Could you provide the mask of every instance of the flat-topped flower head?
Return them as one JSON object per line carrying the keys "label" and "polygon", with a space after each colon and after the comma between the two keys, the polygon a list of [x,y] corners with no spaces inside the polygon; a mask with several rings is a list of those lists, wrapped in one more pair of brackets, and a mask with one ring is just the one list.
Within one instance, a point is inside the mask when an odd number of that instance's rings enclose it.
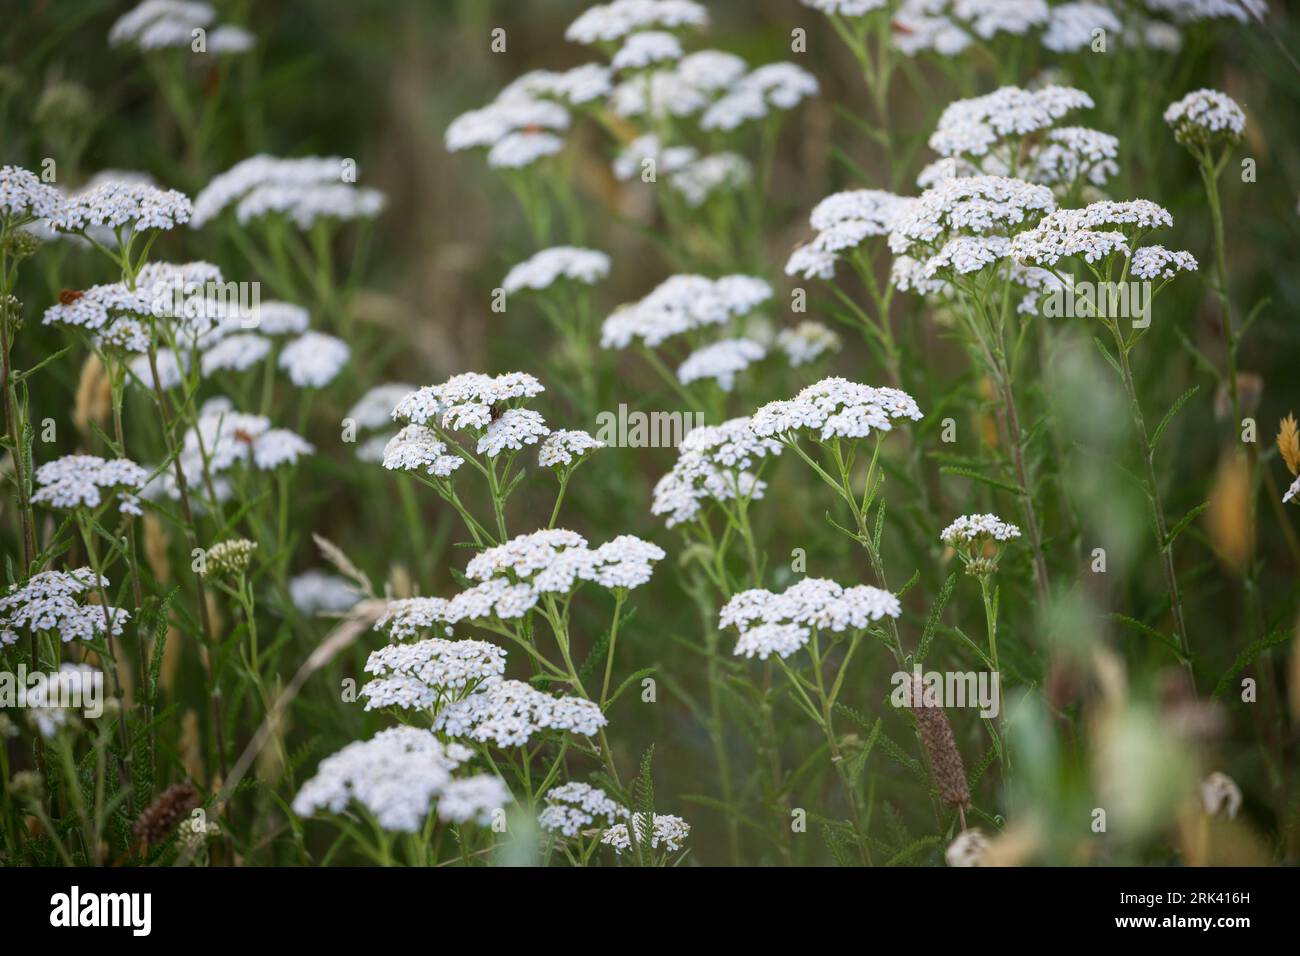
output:
{"label": "flat-topped flower head", "polygon": [[448,127],[444,135],[444,144],[448,151],[455,152],[473,148],[492,148],[510,136],[523,134],[527,132],[557,134],[567,130],[571,122],[568,110],[560,104],[546,99],[536,99],[515,93],[509,93],[486,106],[460,115]]}
{"label": "flat-topped flower head", "polygon": [[381,731],[369,740],[353,742],[321,762],[315,775],[302,786],[292,803],[295,813],[304,816],[323,809],[338,815],[354,804],[364,808],[384,830],[417,834],[422,830],[428,816],[454,782],[453,771],[469,760],[473,753],[468,747],[458,744],[442,744],[432,731],[414,727],[400,726]]}
{"label": "flat-topped flower head", "polygon": [[384,428],[391,425],[394,409],[400,400],[415,390],[414,386],[403,383],[384,383],[370,389],[350,408],[345,417],[353,421],[359,429],[368,430]]}
{"label": "flat-topped flower head", "polygon": [[1164,112],[1165,122],[1172,128],[1178,142],[1191,149],[1236,143],[1243,137],[1246,121],[1244,110],[1227,94],[1211,89],[1200,89],[1171,104]]}
{"label": "flat-topped flower head", "polygon": [[1130,273],[1138,279],[1173,279],[1179,271],[1197,271],[1198,264],[1194,256],[1186,251],[1171,251],[1160,245],[1148,245],[1138,249],[1132,254]]}
{"label": "flat-topped flower head", "polygon": [[457,824],[474,823],[481,826],[488,826],[494,823],[507,805],[513,802],[513,797],[505,783],[498,777],[490,773],[482,773],[467,777],[454,779],[443,789],[438,801],[437,814],[441,820]]}
{"label": "flat-topped flower head", "polygon": [[903,217],[912,211],[918,201],[914,198],[903,197],[881,190],[861,189],[835,193],[821,200],[813,209],[809,221],[816,234],[810,242],[797,248],[786,263],[785,272],[790,275],[801,275],[807,278],[833,278],[837,259],[874,237],[886,236]]}
{"label": "flat-topped flower head", "polygon": [[1098,187],[1104,186],[1119,170],[1117,159],[1120,141],[1114,136],[1084,127],[1061,127],[1048,132],[1043,143],[1034,152],[1028,175],[1035,182],[1069,189],[1083,183]]}
{"label": "flat-topped flower head", "polygon": [[502,748],[524,746],[536,735],[549,731],[569,732],[590,738],[608,723],[596,702],[576,697],[555,697],[517,680],[503,680],[491,684],[464,698],[450,703],[436,715],[433,725],[434,730],[454,738],[465,738],[481,743],[491,743]]}
{"label": "flat-topped flower head", "polygon": [[573,781],[553,787],[545,793],[546,805],[537,817],[541,829],[568,837],[574,837],[591,826],[598,820],[602,820],[606,826],[628,817],[629,811],[610,798],[603,790],[582,782]]}
{"label": "flat-topped flower head", "polygon": [[70,196],[50,220],[58,230],[69,232],[80,232],[97,227],[136,233],[151,230],[167,231],[190,221],[193,209],[189,198],[177,190],[163,189],[141,182],[108,182]]}
{"label": "flat-topped flower head", "polygon": [[563,472],[569,469],[598,449],[606,447],[606,443],[581,430],[555,430],[539,446],[538,459],[539,466]]}
{"label": "flat-topped flower head", "polygon": [[716,195],[741,188],[752,179],[752,166],[746,158],[736,153],[727,151],[705,156],[694,160],[668,177],[668,184],[680,194],[689,207],[699,208]]}
{"label": "flat-topped flower head", "polygon": [[915,207],[898,221],[889,237],[890,250],[896,255],[905,255],[922,262],[923,275],[930,277],[941,267],[962,261],[957,252],[967,255],[982,252],[988,256],[1006,255],[995,242],[969,244],[969,248],[959,250],[955,247],[933,265],[927,261],[956,236],[975,236],[999,240],[1031,224],[1056,208],[1055,198],[1048,187],[1005,177],[982,175],[944,180],[922,194]]}
{"label": "flat-topped flower head", "polygon": [[1031,134],[1051,127],[1071,110],[1093,107],[1094,103],[1087,93],[1073,88],[1051,85],[1031,91],[1008,85],[983,96],[955,101],[945,108],[929,141],[929,146],[943,157],[981,157],[1004,141],[1021,139]]}
{"label": "flat-topped flower head", "polygon": [[783,446],[777,441],[756,436],[750,427],[750,419],[739,417],[715,426],[693,428],[680,443],[678,459],[673,468],[656,483],[651,510],[652,515],[665,517],[668,528],[695,520],[707,502],[727,502],[741,498],[749,500],[762,498],[766,486],[750,472],[768,457],[780,455]]}
{"label": "flat-topped flower head", "polygon": [[612,2],[590,7],[566,28],[565,37],[569,41],[586,45],[608,44],[640,31],[656,29],[671,30],[687,27],[702,28],[709,24],[708,9],[692,0],[612,0]]}
{"label": "flat-topped flower head", "polygon": [[1052,6],[1046,28],[1041,38],[1042,46],[1059,54],[1090,50],[1097,37],[1096,31],[1101,30],[1108,36],[1119,37],[1123,35],[1123,25],[1115,12],[1103,3],[1086,2],[1069,2]]}
{"label": "flat-topped flower head", "polygon": [[81,508],[92,509],[98,508],[106,497],[118,496],[123,513],[140,514],[139,504],[134,494],[143,488],[148,477],[148,471],[128,459],[105,459],[91,455],[68,455],[45,464],[36,469],[34,477],[37,489],[32,496],[32,502],[55,509],[68,510]]}
{"label": "flat-topped flower head", "polygon": [[442,479],[450,478],[455,471],[464,464],[464,458],[449,453],[447,444],[440,439],[434,430],[422,425],[411,424],[404,427],[385,444],[382,455],[383,468],[390,470],[419,472],[431,477]]}
{"label": "flat-topped flower head", "polygon": [[678,380],[685,386],[703,379],[713,380],[721,390],[729,392],[734,388],[736,375],[766,357],[766,347],[757,341],[745,338],[729,338],[703,346],[691,353],[677,369]]}
{"label": "flat-topped flower head", "polygon": [[[494,582],[511,586],[522,585],[535,594],[567,594],[580,582],[591,582],[610,589],[629,589],[637,587],[649,580],[655,564],[666,555],[658,546],[630,535],[622,535],[594,549],[590,549],[584,536],[566,529],[545,529],[516,537],[503,544],[488,549],[471,559],[466,568],[466,576],[489,585]],[[461,609],[453,598],[452,616],[460,613]]]}
{"label": "flat-topped flower head", "polygon": [[845,588],[833,580],[821,578],[806,578],[779,594],[762,589],[745,590],[734,595],[722,609],[718,618],[721,627],[734,627],[741,633],[735,651],[738,656],[767,658],[774,653],[784,660],[808,643],[814,629],[835,632],[858,631],[885,617],[897,618],[902,610],[896,595],[876,587],[863,585]]}
{"label": "flat-topped flower head", "polygon": [[888,6],[888,0],[799,0],[803,5],[827,14],[845,17],[861,17]]}
{"label": "flat-topped flower head", "polygon": [[59,216],[64,202],[63,196],[53,187],[41,182],[38,176],[21,167],[10,165],[0,166],[0,227],[7,221],[19,224],[36,220],[53,220]]}
{"label": "flat-topped flower head", "polygon": [[355,161],[341,157],[311,157],[288,159],[260,154],[244,160],[212,179],[195,199],[192,227],[199,228],[234,206],[237,221],[243,225],[266,216],[280,215],[304,231],[320,220],[344,221],[376,218],[385,206],[385,197],[380,191],[356,185]]}
{"label": "flat-topped flower head", "polygon": [[1232,19],[1245,24],[1253,20],[1262,23],[1268,9],[1267,0],[1146,0],[1146,6],[1151,10],[1170,14],[1178,22],[1190,22],[1213,19]]}
{"label": "flat-topped flower head", "polygon": [[837,352],[841,349],[841,340],[837,333],[822,323],[812,320],[804,320],[794,327],[782,329],[776,336],[776,345],[786,356],[791,367],[798,367],[816,361],[828,353]]}
{"label": "flat-topped flower head", "polygon": [[533,101],[541,99],[557,99],[570,106],[582,106],[607,96],[612,90],[612,70],[604,64],[592,62],[561,72],[542,70],[533,70],[517,78],[498,94],[497,102],[508,102],[514,99]]}
{"label": "flat-topped flower head", "polygon": [[540,394],[545,389],[535,377],[523,372],[506,373],[495,376],[472,372],[459,374],[438,385],[422,387],[409,393],[396,404],[392,414],[395,420],[455,431],[466,430],[481,432],[488,427],[494,417],[510,407],[516,407],[524,400]]}
{"label": "flat-topped flower head", "polygon": [[69,291],[60,296],[60,300],[45,311],[42,324],[80,329],[90,334],[92,342],[98,347],[136,353],[147,351],[151,342],[150,324],[159,314],[155,298],[146,291],[131,291],[120,283],[93,286],[83,291]]}
{"label": "flat-topped flower head", "polygon": [[954,549],[962,561],[968,573],[977,577],[991,574],[996,570],[1001,547],[1004,543],[1020,537],[1021,533],[1018,527],[1003,521],[994,514],[962,515],[941,532],[940,540]]}
{"label": "flat-topped flower head", "polygon": [[202,355],[200,365],[203,376],[207,377],[224,370],[240,372],[245,371],[261,362],[272,350],[272,342],[263,336],[253,333],[237,333],[223,337],[205,350]]}
{"label": "flat-topped flower head", "polygon": [[365,710],[393,707],[402,709],[434,711],[445,704],[465,696],[502,679],[505,668],[505,653],[500,647],[485,641],[435,638],[412,643],[396,643],[372,652],[365,666],[365,672],[375,678],[364,685],[359,693],[366,698]]}
{"label": "flat-topped flower head", "polygon": [[943,530],[940,537],[943,542],[955,547],[986,539],[998,541],[1006,541],[1020,537],[1020,529],[1014,525],[1005,522],[993,514],[962,515]]}
{"label": "flat-topped flower head", "polygon": [[144,50],[190,45],[193,39],[192,31],[208,27],[215,18],[215,10],[208,3],[189,0],[146,0],[118,18],[111,27],[108,37],[110,46],[134,45]]}
{"label": "flat-topped flower head", "polygon": [[[187,483],[195,487],[205,487],[208,478],[218,478],[233,467],[242,466],[267,471],[294,464],[303,456],[314,453],[314,447],[299,435],[287,429],[272,427],[270,419],[264,416],[235,411],[227,401],[214,401],[201,408],[196,427],[188,428],[182,440],[179,461]],[[175,500],[180,496],[171,467],[160,473],[147,492],[160,491]],[[230,493],[228,485],[217,481],[217,496]]]}
{"label": "flat-topped flower head", "polygon": [[388,633],[395,642],[432,630],[449,635],[454,618],[449,614],[450,601],[440,597],[415,597],[390,601],[375,625],[375,630]]}
{"label": "flat-topped flower head", "polygon": [[551,433],[540,413],[530,409],[508,408],[498,417],[488,423],[476,446],[476,453],[493,459],[504,451],[517,452],[530,445],[534,445]]}
{"label": "flat-topped flower head", "polygon": [[[1090,263],[1099,262],[1117,254],[1133,255],[1131,240],[1139,234],[1172,225],[1172,217],[1164,208],[1148,200],[1100,201],[1083,208],[1058,210],[1043,218],[1034,228],[1017,234],[1012,240],[1010,253],[1015,260],[1023,264],[1047,267],[1053,266],[1062,259],[1076,257]],[[1187,260],[1180,260],[1184,268]]]}
{"label": "flat-topped flower head", "polygon": [[802,389],[793,399],[770,402],[759,408],[752,417],[750,426],[756,436],[781,440],[793,440],[805,432],[815,433],[819,441],[827,441],[837,438],[862,438],[878,432],[889,432],[898,419],[921,420],[922,414],[914,399],[903,391],[891,388],[876,388],[833,376]]}
{"label": "flat-topped flower head", "polygon": [[[713,50],[703,50],[686,55],[671,68],[664,68],[630,77],[614,87],[609,96],[608,106],[617,115],[625,117],[645,117],[655,119],[670,117],[686,118],[699,114],[718,98],[732,88],[748,71],[748,63],[734,54]],[[669,171],[665,165],[660,164],[660,170]]]}
{"label": "flat-topped flower head", "polygon": [[615,177],[621,181],[627,181],[639,175],[653,163],[656,174],[677,172],[689,166],[699,155],[695,147],[679,146],[662,147],[659,137],[654,134],[645,134],[634,140],[621,150],[612,166]]}
{"label": "flat-topped flower head", "polygon": [[779,62],[761,66],[742,77],[704,112],[700,119],[700,129],[707,130],[733,131],[748,121],[764,119],[774,110],[790,110],[804,100],[820,93],[818,82],[812,74],[793,63]]}
{"label": "flat-topped flower head", "polygon": [[342,339],[322,333],[309,331],[290,342],[280,352],[277,365],[285,371],[294,385],[301,387],[321,388],[333,380],[350,358],[350,348]]}
{"label": "flat-topped flower head", "polygon": [[[669,852],[678,852],[690,835],[690,824],[676,815],[654,814],[651,822],[644,813],[634,813],[629,819],[635,830],[638,845],[644,845],[647,841],[652,849],[662,848]],[[613,847],[618,854],[633,848],[633,844],[628,829],[628,823],[617,823],[604,831],[601,837],[601,843]]]}
{"label": "flat-topped flower head", "polygon": [[680,42],[674,34],[663,31],[648,30],[631,34],[612,58],[611,65],[615,71],[638,70],[658,64],[679,60],[683,56],[684,52]]}
{"label": "flat-topped flower head", "polygon": [[591,286],[608,275],[610,268],[609,256],[599,251],[569,246],[560,246],[543,250],[513,267],[502,282],[502,287],[508,295],[524,290],[545,290],[558,281],[567,280]]}
{"label": "flat-topped flower head", "polygon": [[0,599],[0,647],[16,643],[23,632],[52,634],[65,643],[75,640],[89,641],[106,635],[120,636],[130,614],[126,609],[89,603],[89,597],[101,589],[107,592],[109,579],[86,567],[67,571],[51,570],[37,573],[25,582],[12,584]]}
{"label": "flat-topped flower head", "polygon": [[968,48],[974,41],[972,35],[954,20],[945,14],[946,0],[902,0],[891,21],[892,30],[891,43],[906,56],[913,57],[926,53],[933,53],[947,57],[956,56]]}
{"label": "flat-topped flower head", "polygon": [[648,347],[656,347],[671,337],[710,326],[722,325],[734,318],[747,315],[772,297],[772,287],[762,279],[743,275],[733,275],[712,279],[697,275],[675,275],[666,280],[641,300],[617,309],[602,324],[601,347],[623,349],[637,341]]}
{"label": "flat-topped flower head", "polygon": [[291,600],[295,608],[302,614],[309,617],[319,614],[341,614],[355,606],[362,596],[356,585],[340,575],[318,569],[310,569],[290,579],[288,584]]}
{"label": "flat-topped flower head", "polygon": [[1014,35],[1024,35],[1031,29],[1042,26],[1048,19],[1050,10],[1046,0],[950,0],[951,14],[968,25],[970,30],[983,40],[991,40],[999,33],[1008,33]]}

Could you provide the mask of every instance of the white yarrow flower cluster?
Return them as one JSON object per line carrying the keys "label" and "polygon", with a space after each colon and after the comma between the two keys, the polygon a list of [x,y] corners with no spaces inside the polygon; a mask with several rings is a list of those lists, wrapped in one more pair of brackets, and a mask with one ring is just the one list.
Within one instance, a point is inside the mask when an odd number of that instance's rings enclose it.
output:
{"label": "white yarrow flower cluster", "polygon": [[724,391],[730,392],[734,387],[736,375],[754,363],[762,360],[766,355],[767,349],[760,343],[748,338],[728,338],[703,346],[691,353],[677,369],[677,377],[682,384],[687,385],[702,379],[711,379]]}
{"label": "white yarrow flower cluster", "polygon": [[453,772],[472,757],[472,750],[460,744],[442,744],[431,731],[413,727],[399,726],[381,731],[369,740],[353,742],[321,762],[315,775],[300,789],[293,802],[294,812],[305,816],[322,809],[341,814],[351,803],[364,807],[386,831],[420,833],[431,810],[454,781]]}
{"label": "white yarrow flower cluster", "polygon": [[653,29],[670,30],[686,27],[703,28],[709,24],[708,12],[704,6],[691,0],[612,0],[612,2],[591,7],[570,24],[565,33],[565,38],[571,42],[587,45],[608,44],[640,31]]}
{"label": "white yarrow flower cluster", "polygon": [[901,605],[893,593],[872,586],[862,585],[845,588],[833,580],[822,578],[806,578],[779,594],[762,589],[751,589],[735,594],[720,611],[719,622],[721,627],[734,627],[741,633],[735,649],[737,656],[756,657],[765,660],[773,653],[786,659],[808,643],[814,630],[826,630],[837,633],[862,630],[884,617],[897,618],[901,613]]}
{"label": "white yarrow flower cluster", "polygon": [[1056,209],[1055,197],[1047,187],[1004,177],[983,175],[945,180],[923,193],[917,205],[897,222],[889,237],[889,246],[895,255],[917,260],[917,276],[925,281],[946,278],[953,273],[966,274],[1000,261],[1009,251],[1007,236],[1031,225],[1041,216]]}
{"label": "white yarrow flower cluster", "polygon": [[33,220],[51,220],[58,216],[64,201],[62,195],[54,188],[41,182],[38,176],[21,167],[10,165],[0,166],[0,226],[7,220],[22,222]]}
{"label": "white yarrow flower cluster", "polygon": [[817,360],[827,353],[840,351],[841,341],[837,333],[822,323],[812,320],[804,320],[792,328],[785,328],[779,331],[776,337],[776,345],[786,356],[791,367],[798,367]]}
{"label": "white yarrow flower cluster", "polygon": [[248,31],[232,25],[211,26],[216,14],[210,4],[191,0],[145,0],[113,23],[108,36],[110,46],[133,46],[143,51],[173,48],[192,49],[197,36],[205,34],[204,52],[215,54],[241,53],[251,49],[255,41]]}
{"label": "white yarrow flower cluster", "polygon": [[384,209],[385,197],[381,191],[355,185],[355,162],[341,157],[311,157],[287,159],[261,154],[244,160],[212,179],[195,199],[192,227],[199,228],[233,205],[237,221],[242,224],[270,215],[283,215],[304,231],[320,220],[346,221],[375,218]]}
{"label": "white yarrow flower cluster", "polygon": [[[359,693],[367,699],[365,707],[369,710],[391,707],[412,710],[436,710],[444,704],[500,680],[505,670],[505,652],[494,644],[482,641],[435,638],[411,643],[393,644],[372,652],[365,666],[365,672],[376,677],[364,685]],[[386,621],[391,628],[398,629],[397,621],[411,619],[409,608],[386,614]]]}
{"label": "white yarrow flower cluster", "polygon": [[25,582],[12,584],[0,600],[0,646],[17,643],[21,631],[55,634],[64,644],[76,640],[88,641],[105,635],[120,636],[130,614],[126,609],[85,602],[92,592],[109,587],[109,580],[87,566],[69,571],[50,570],[37,573]]}
{"label": "white yarrow flower cluster", "polygon": [[361,598],[361,593],[355,584],[342,576],[318,569],[311,569],[289,579],[288,585],[291,601],[296,609],[303,615],[310,617],[320,614],[339,614],[350,610]]}
{"label": "white yarrow flower cluster", "polygon": [[678,459],[673,468],[655,484],[651,509],[652,515],[664,517],[668,528],[696,520],[707,501],[724,502],[741,499],[762,499],[766,486],[752,472],[766,457],[779,455],[783,449],[780,443],[769,438],[759,438],[752,431],[749,418],[734,418],[717,426],[705,426],[692,429],[681,442]]}
{"label": "white yarrow flower cluster", "polygon": [[133,232],[152,230],[170,230],[191,220],[193,209],[189,198],[177,190],[167,190],[139,182],[109,182],[71,195],[50,220],[57,229],[67,232],[80,232],[96,227]]}
{"label": "white yarrow flower cluster", "polygon": [[[682,818],[674,815],[654,814],[653,821],[647,821],[645,813],[635,813],[629,818],[635,829],[638,845],[648,840],[652,849],[663,848],[671,853],[681,849],[690,833],[690,825]],[[619,854],[633,847],[627,823],[617,823],[603,832],[601,839],[602,844],[612,846]]]}
{"label": "white yarrow flower cluster", "polygon": [[918,200],[879,190],[863,189],[835,193],[820,201],[813,209],[809,221],[816,234],[812,240],[796,249],[784,267],[787,275],[798,275],[808,278],[833,278],[837,260],[869,239],[888,235],[898,221],[913,210]]}
{"label": "white yarrow flower cluster", "polygon": [[[466,566],[466,576],[481,583],[453,599],[450,614],[461,614],[463,606],[474,606],[483,597],[492,597],[495,604],[501,594],[514,592],[518,602],[519,616],[535,604],[540,594],[568,594],[581,582],[591,582],[610,589],[633,589],[647,582],[652,574],[654,565],[666,556],[660,547],[631,535],[621,535],[591,550],[583,536],[566,529],[545,529],[518,537],[479,553]],[[494,611],[498,617],[505,617],[498,608]]]}
{"label": "white yarrow flower cluster", "polygon": [[960,516],[942,531],[940,538],[943,542],[954,547],[966,545],[982,540],[1006,541],[1020,537],[1021,533],[1018,527],[1003,521],[994,514],[974,514]]}
{"label": "white yarrow flower cluster", "polygon": [[1046,28],[1040,41],[1044,47],[1058,53],[1077,52],[1090,49],[1096,38],[1096,31],[1103,31],[1106,36],[1120,37],[1123,32],[1123,26],[1117,15],[1102,3],[1086,2],[1067,2],[1051,7]]}
{"label": "white yarrow flower cluster", "polygon": [[538,457],[539,466],[563,471],[583,459],[593,451],[606,447],[606,443],[581,430],[556,430],[549,435],[539,448]]}
{"label": "white yarrow flower cluster", "polygon": [[805,99],[815,96],[820,92],[818,82],[812,74],[793,63],[780,62],[762,65],[737,80],[724,95],[711,104],[700,118],[700,129],[707,131],[720,130],[729,133],[747,122],[766,118],[773,109],[786,110],[792,109]]}
{"label": "white yarrow flower cluster", "polygon": [[629,816],[629,811],[614,801],[602,790],[585,783],[575,781],[553,787],[545,793],[546,805],[538,816],[538,822],[543,830],[558,833],[566,837],[575,837],[601,818],[607,825]]}
{"label": "white yarrow flower cluster", "polygon": [[321,388],[333,380],[350,358],[350,348],[342,339],[322,333],[309,331],[290,342],[282,350],[278,359],[278,366],[286,372],[293,384],[299,387]]}
{"label": "white yarrow flower cluster", "polygon": [[1208,146],[1220,143],[1234,143],[1242,138],[1246,121],[1244,110],[1227,94],[1211,89],[1200,89],[1171,104],[1165,111],[1164,120],[1172,128],[1179,143],[1189,147]]}
{"label": "white yarrow flower cluster", "polygon": [[502,283],[502,289],[509,295],[524,290],[544,290],[561,280],[569,280],[591,286],[608,275],[610,268],[610,257],[602,252],[570,246],[560,246],[545,249],[516,265],[508,272]]}
{"label": "white yarrow flower cluster", "polygon": [[504,748],[526,745],[532,737],[545,731],[561,731],[591,737],[608,723],[596,702],[576,697],[555,697],[517,680],[504,680],[491,684],[475,693],[446,705],[434,719],[433,729],[449,736],[467,738],[480,743],[492,743]]}
{"label": "white yarrow flower cluster", "polygon": [[119,495],[119,508],[124,513],[139,515],[141,511],[135,493],[143,488],[148,477],[146,470],[128,459],[105,459],[91,455],[68,455],[45,464],[36,469],[34,477],[37,488],[31,499],[33,503],[45,505],[54,509],[99,508],[105,493]]}
{"label": "white yarrow flower cluster", "polygon": [[705,327],[722,325],[734,318],[747,315],[772,297],[772,287],[762,279],[743,275],[733,275],[712,279],[697,275],[675,275],[666,280],[638,302],[623,306],[604,320],[601,332],[601,347],[623,349],[637,341],[651,348],[659,346],[668,338]]}
{"label": "white yarrow flower cluster", "polygon": [[[1032,229],[1017,234],[1013,239],[1010,251],[1014,259],[1022,264],[1049,267],[1066,258],[1080,258],[1089,263],[1101,262],[1117,254],[1127,256],[1134,253],[1130,240],[1138,234],[1173,225],[1168,211],[1154,202],[1139,199],[1126,201],[1100,201],[1079,209],[1060,209],[1045,217]],[[1144,271],[1168,268],[1194,268],[1196,260],[1188,255],[1150,253],[1138,260]]]}
{"label": "white yarrow flower cluster", "polygon": [[659,63],[678,61],[685,53],[676,35],[662,31],[645,31],[631,34],[612,58],[611,65],[615,71],[643,69]]}
{"label": "white yarrow flower cluster", "polygon": [[750,421],[752,432],[761,438],[792,440],[802,433],[812,433],[822,442],[838,438],[863,438],[877,432],[889,432],[898,419],[921,420],[922,414],[914,399],[904,391],[888,387],[878,388],[831,376],[805,388],[792,399],[769,402],[758,409]]}
{"label": "white yarrow flower cluster", "polygon": [[689,207],[699,208],[716,194],[741,188],[752,179],[752,166],[749,161],[737,153],[725,151],[695,159],[668,177],[668,184],[680,193]]}

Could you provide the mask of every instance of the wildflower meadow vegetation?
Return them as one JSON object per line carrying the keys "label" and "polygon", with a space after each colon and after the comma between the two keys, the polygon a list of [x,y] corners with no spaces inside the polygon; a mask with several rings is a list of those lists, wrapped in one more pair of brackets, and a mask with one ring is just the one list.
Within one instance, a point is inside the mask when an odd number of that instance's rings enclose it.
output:
{"label": "wildflower meadow vegetation", "polygon": [[323,0],[0,0],[0,556],[0,865],[135,866],[1268,865],[1300,862],[1300,392],[1294,387],[1300,305],[1300,24],[1280,0],[446,0],[418,3]]}

